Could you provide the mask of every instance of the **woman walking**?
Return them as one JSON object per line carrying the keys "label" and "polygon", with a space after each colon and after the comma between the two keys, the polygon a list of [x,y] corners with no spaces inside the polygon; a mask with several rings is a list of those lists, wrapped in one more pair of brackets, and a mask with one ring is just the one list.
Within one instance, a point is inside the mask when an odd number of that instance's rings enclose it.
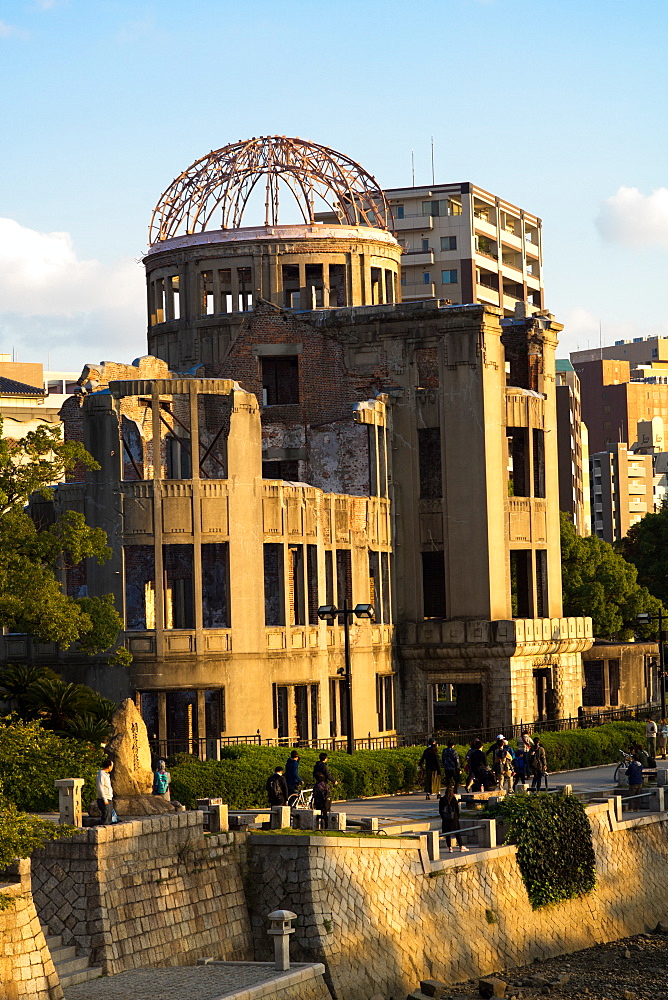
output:
{"label": "woman walking", "polygon": [[438,746],[435,740],[432,740],[421,756],[418,767],[424,767],[424,790],[426,794],[426,800],[430,800],[431,794],[439,794],[441,783],[441,766],[438,751]]}
{"label": "woman walking", "polygon": [[460,812],[459,803],[454,793],[452,785],[447,785],[444,794],[439,800],[439,811],[442,822],[442,833],[446,834],[446,839],[448,851],[452,854],[452,838],[449,834],[454,833],[460,851],[465,852],[469,849],[462,845],[461,834],[458,832],[460,827],[459,821],[460,817]]}

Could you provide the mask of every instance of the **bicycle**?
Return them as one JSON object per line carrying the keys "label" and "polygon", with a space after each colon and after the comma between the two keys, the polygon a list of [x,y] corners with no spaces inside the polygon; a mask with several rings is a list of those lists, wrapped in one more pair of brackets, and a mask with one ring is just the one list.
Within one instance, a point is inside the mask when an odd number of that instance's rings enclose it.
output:
{"label": "bicycle", "polygon": [[287,804],[290,808],[303,809],[313,809],[313,788],[303,788],[288,797]]}
{"label": "bicycle", "polygon": [[621,775],[626,776],[626,770],[633,759],[633,756],[620,749],[619,749],[620,759],[615,771],[613,779],[615,783],[619,783],[619,779]]}

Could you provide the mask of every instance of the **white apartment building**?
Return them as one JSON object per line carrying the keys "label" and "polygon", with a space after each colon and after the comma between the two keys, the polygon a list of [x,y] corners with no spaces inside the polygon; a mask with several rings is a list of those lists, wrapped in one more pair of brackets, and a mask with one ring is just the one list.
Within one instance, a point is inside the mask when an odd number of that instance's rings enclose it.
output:
{"label": "white apartment building", "polygon": [[391,189],[384,191],[393,211],[396,238],[403,247],[401,290],[403,301],[433,298],[448,300],[454,304],[481,303],[502,307],[505,316],[515,315],[517,303],[525,303],[529,314],[543,309],[541,222],[539,218],[470,183],[463,183]]}

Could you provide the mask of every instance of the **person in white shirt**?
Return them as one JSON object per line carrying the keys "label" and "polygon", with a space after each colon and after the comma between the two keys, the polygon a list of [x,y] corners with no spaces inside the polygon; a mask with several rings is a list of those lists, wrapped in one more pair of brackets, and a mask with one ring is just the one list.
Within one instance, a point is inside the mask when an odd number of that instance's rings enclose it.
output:
{"label": "person in white shirt", "polygon": [[666,759],[666,751],[668,740],[668,722],[664,717],[660,722],[658,729],[658,751],[661,753],[662,759]]}
{"label": "person in white shirt", "polygon": [[112,823],[113,791],[110,775],[114,765],[112,759],[108,758],[102,762],[101,767],[96,776],[97,804],[100,810],[102,824]]}
{"label": "person in white shirt", "polygon": [[646,721],[646,733],[647,751],[649,756],[654,759],[656,758],[656,747],[657,725],[649,716]]}

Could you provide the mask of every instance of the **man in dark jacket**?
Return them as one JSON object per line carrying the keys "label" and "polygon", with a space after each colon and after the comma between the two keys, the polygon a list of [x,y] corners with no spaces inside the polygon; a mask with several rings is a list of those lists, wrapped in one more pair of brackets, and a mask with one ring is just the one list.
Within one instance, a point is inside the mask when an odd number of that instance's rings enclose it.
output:
{"label": "man in dark jacket", "polygon": [[299,774],[299,754],[297,750],[292,750],[290,756],[286,762],[286,766],[285,777],[288,789],[289,796],[300,790],[303,783]]}
{"label": "man in dark jacket", "polygon": [[[635,754],[626,771],[629,784],[629,796],[636,796],[641,793],[643,781],[643,769],[639,754]],[[629,804],[629,809],[634,810],[638,808],[638,799],[634,798]]]}
{"label": "man in dark jacket", "polygon": [[319,760],[315,765],[313,769],[313,779],[316,784],[321,781],[323,781],[328,785],[335,785],[338,783],[333,777],[327,765],[328,756],[326,752],[321,752],[319,756]]}
{"label": "man in dark jacket", "polygon": [[283,772],[283,766],[277,765],[274,772],[268,779],[266,785],[270,806],[282,806],[287,804],[288,796],[288,790],[286,781]]}
{"label": "man in dark jacket", "polygon": [[476,738],[471,745],[472,749],[467,755],[470,774],[473,778],[473,792],[483,790],[485,785],[484,778],[488,766],[487,757],[482,748],[482,741]]}

